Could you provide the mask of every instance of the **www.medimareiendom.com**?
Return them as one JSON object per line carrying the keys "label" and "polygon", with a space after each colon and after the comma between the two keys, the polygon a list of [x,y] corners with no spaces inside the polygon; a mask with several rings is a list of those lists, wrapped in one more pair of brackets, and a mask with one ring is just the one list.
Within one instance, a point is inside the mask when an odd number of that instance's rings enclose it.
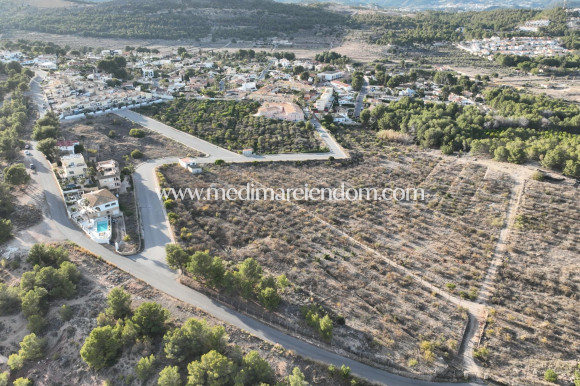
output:
{"label": "www.medimareiendom.com", "polygon": [[163,188],[158,191],[158,195],[161,200],[171,199],[176,200],[182,200],[213,201],[217,200],[228,201],[240,200],[245,201],[323,201],[424,201],[424,190],[420,188],[358,188],[348,187],[343,182],[339,188],[313,187],[308,184],[297,188],[265,188],[256,186],[251,182],[240,188],[231,187],[227,188],[221,187],[195,188]]}

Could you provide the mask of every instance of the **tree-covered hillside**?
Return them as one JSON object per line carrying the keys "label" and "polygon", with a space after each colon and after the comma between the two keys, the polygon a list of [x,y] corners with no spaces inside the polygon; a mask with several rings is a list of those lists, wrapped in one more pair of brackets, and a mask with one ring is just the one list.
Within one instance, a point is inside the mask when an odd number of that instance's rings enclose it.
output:
{"label": "tree-covered hillside", "polygon": [[207,37],[211,34],[215,38],[234,38],[251,40],[260,38],[288,36],[301,30],[311,30],[317,27],[341,28],[346,21],[345,17],[316,7],[283,4],[268,0],[170,0],[165,2],[125,0],[99,4],[56,9],[41,9],[23,5],[13,0],[0,1],[0,28],[27,30],[60,34],[76,34],[85,36],[106,37],[175,39],[199,39]]}

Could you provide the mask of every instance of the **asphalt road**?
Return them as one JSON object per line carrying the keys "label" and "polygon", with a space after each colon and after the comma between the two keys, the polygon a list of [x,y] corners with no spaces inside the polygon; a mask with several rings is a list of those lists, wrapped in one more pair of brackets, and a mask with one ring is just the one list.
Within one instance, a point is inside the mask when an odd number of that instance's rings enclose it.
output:
{"label": "asphalt road", "polygon": [[[228,308],[200,293],[177,282],[175,272],[170,269],[165,262],[164,246],[172,241],[170,228],[161,202],[158,197],[155,168],[163,163],[176,162],[175,158],[162,159],[143,163],[136,170],[134,177],[134,184],[139,203],[144,235],[145,247],[142,253],[129,257],[123,257],[92,241],[69,220],[56,178],[52,172],[49,164],[40,152],[32,150],[31,163],[35,164],[37,170],[31,174],[39,185],[43,187],[49,210],[45,222],[50,228],[52,232],[61,233],[63,237],[73,242],[99,256],[109,263],[127,272],[157,289],[169,295],[199,308],[225,322],[242,329],[264,340],[280,344],[288,350],[293,350],[299,355],[329,364],[349,366],[353,374],[373,382],[391,386],[464,385],[468,384],[426,382],[403,377],[364,364],[339,355],[293,337]],[[145,126],[207,154],[240,163],[240,157],[247,162],[248,158],[222,149],[218,149],[213,145],[169,127],[158,126],[155,122],[139,115],[127,114]],[[306,154],[308,160],[314,154]],[[327,159],[330,153],[324,153]]]}
{"label": "asphalt road", "polygon": [[336,159],[346,159],[348,156],[329,133],[315,120],[312,121],[316,130],[328,148],[330,152],[320,153],[300,153],[244,156],[219,147],[197,137],[191,135],[136,112],[127,109],[114,112],[120,116],[185,145],[210,156],[197,159],[198,163],[213,163],[216,159],[221,159],[227,162],[240,163],[258,161],[258,162],[279,161],[296,161],[319,160],[327,160],[331,155]]}
{"label": "asphalt road", "polygon": [[368,88],[369,84],[368,79],[365,75],[363,85],[359,94],[356,101],[354,116],[357,118],[360,116],[360,112],[362,111],[364,99],[366,95],[368,92]]}
{"label": "asphalt road", "polygon": [[106,261],[163,292],[180,300],[200,308],[219,319],[244,330],[262,339],[279,344],[305,357],[326,363],[338,365],[344,364],[350,367],[353,373],[370,381],[392,386],[429,385],[459,385],[452,383],[436,383],[420,381],[399,376],[341,356],[283,333],[260,322],[236,312],[176,281],[176,273],[168,268],[164,260],[164,245],[171,242],[169,226],[165,217],[160,200],[155,192],[156,188],[155,170],[156,166],[174,159],[159,160],[145,163],[137,168],[134,181],[139,200],[144,223],[149,224],[144,228],[146,244],[143,253],[129,257],[122,257],[91,240],[69,220],[55,177],[51,171],[49,165],[40,152],[33,150],[33,159],[37,169],[33,176],[44,189],[50,215],[45,221],[69,240],[101,257]]}

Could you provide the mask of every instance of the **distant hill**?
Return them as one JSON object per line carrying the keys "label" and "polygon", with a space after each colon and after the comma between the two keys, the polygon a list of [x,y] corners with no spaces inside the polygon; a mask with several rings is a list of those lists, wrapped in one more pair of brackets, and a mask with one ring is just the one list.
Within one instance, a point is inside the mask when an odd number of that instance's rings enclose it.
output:
{"label": "distant hill", "polygon": [[3,30],[15,29],[60,34],[68,34],[94,37],[164,39],[174,40],[181,39],[196,40],[208,38],[214,39],[233,38],[240,40],[254,40],[274,37],[287,38],[299,33],[315,33],[334,34],[348,22],[348,17],[315,6],[288,4],[265,0],[117,0],[109,2],[91,3],[76,0],[73,7],[56,9],[42,8],[24,4],[19,0],[0,0],[0,34]]}
{"label": "distant hill", "polygon": [[[393,8],[409,10],[486,10],[500,8],[545,8],[554,5],[555,0],[332,0],[331,2],[355,6],[374,6],[384,8]],[[278,0],[276,1],[287,3],[324,3],[330,1],[320,0]]]}

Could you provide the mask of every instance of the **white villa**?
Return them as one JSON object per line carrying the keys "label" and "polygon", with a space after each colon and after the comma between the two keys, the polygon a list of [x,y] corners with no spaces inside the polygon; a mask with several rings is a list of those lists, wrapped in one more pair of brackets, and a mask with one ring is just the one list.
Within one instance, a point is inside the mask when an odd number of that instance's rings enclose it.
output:
{"label": "white villa", "polygon": [[98,186],[103,189],[115,190],[121,188],[121,175],[119,165],[117,161],[113,160],[108,160],[106,161],[102,161],[97,163],[96,169],[97,173]]}
{"label": "white villa", "polygon": [[316,100],[315,106],[318,111],[326,111],[332,107],[334,96],[334,92],[333,88],[325,88],[324,92],[317,101]]}
{"label": "white villa", "polygon": [[61,157],[62,167],[62,174],[64,178],[77,177],[85,177],[87,167],[86,163],[82,154],[72,154]]}
{"label": "white villa", "polygon": [[81,228],[97,243],[109,243],[112,233],[112,222],[114,217],[122,216],[120,211],[117,197],[106,189],[99,190],[83,194],[80,200],[77,201],[75,210],[69,212],[72,219],[76,221]]}

